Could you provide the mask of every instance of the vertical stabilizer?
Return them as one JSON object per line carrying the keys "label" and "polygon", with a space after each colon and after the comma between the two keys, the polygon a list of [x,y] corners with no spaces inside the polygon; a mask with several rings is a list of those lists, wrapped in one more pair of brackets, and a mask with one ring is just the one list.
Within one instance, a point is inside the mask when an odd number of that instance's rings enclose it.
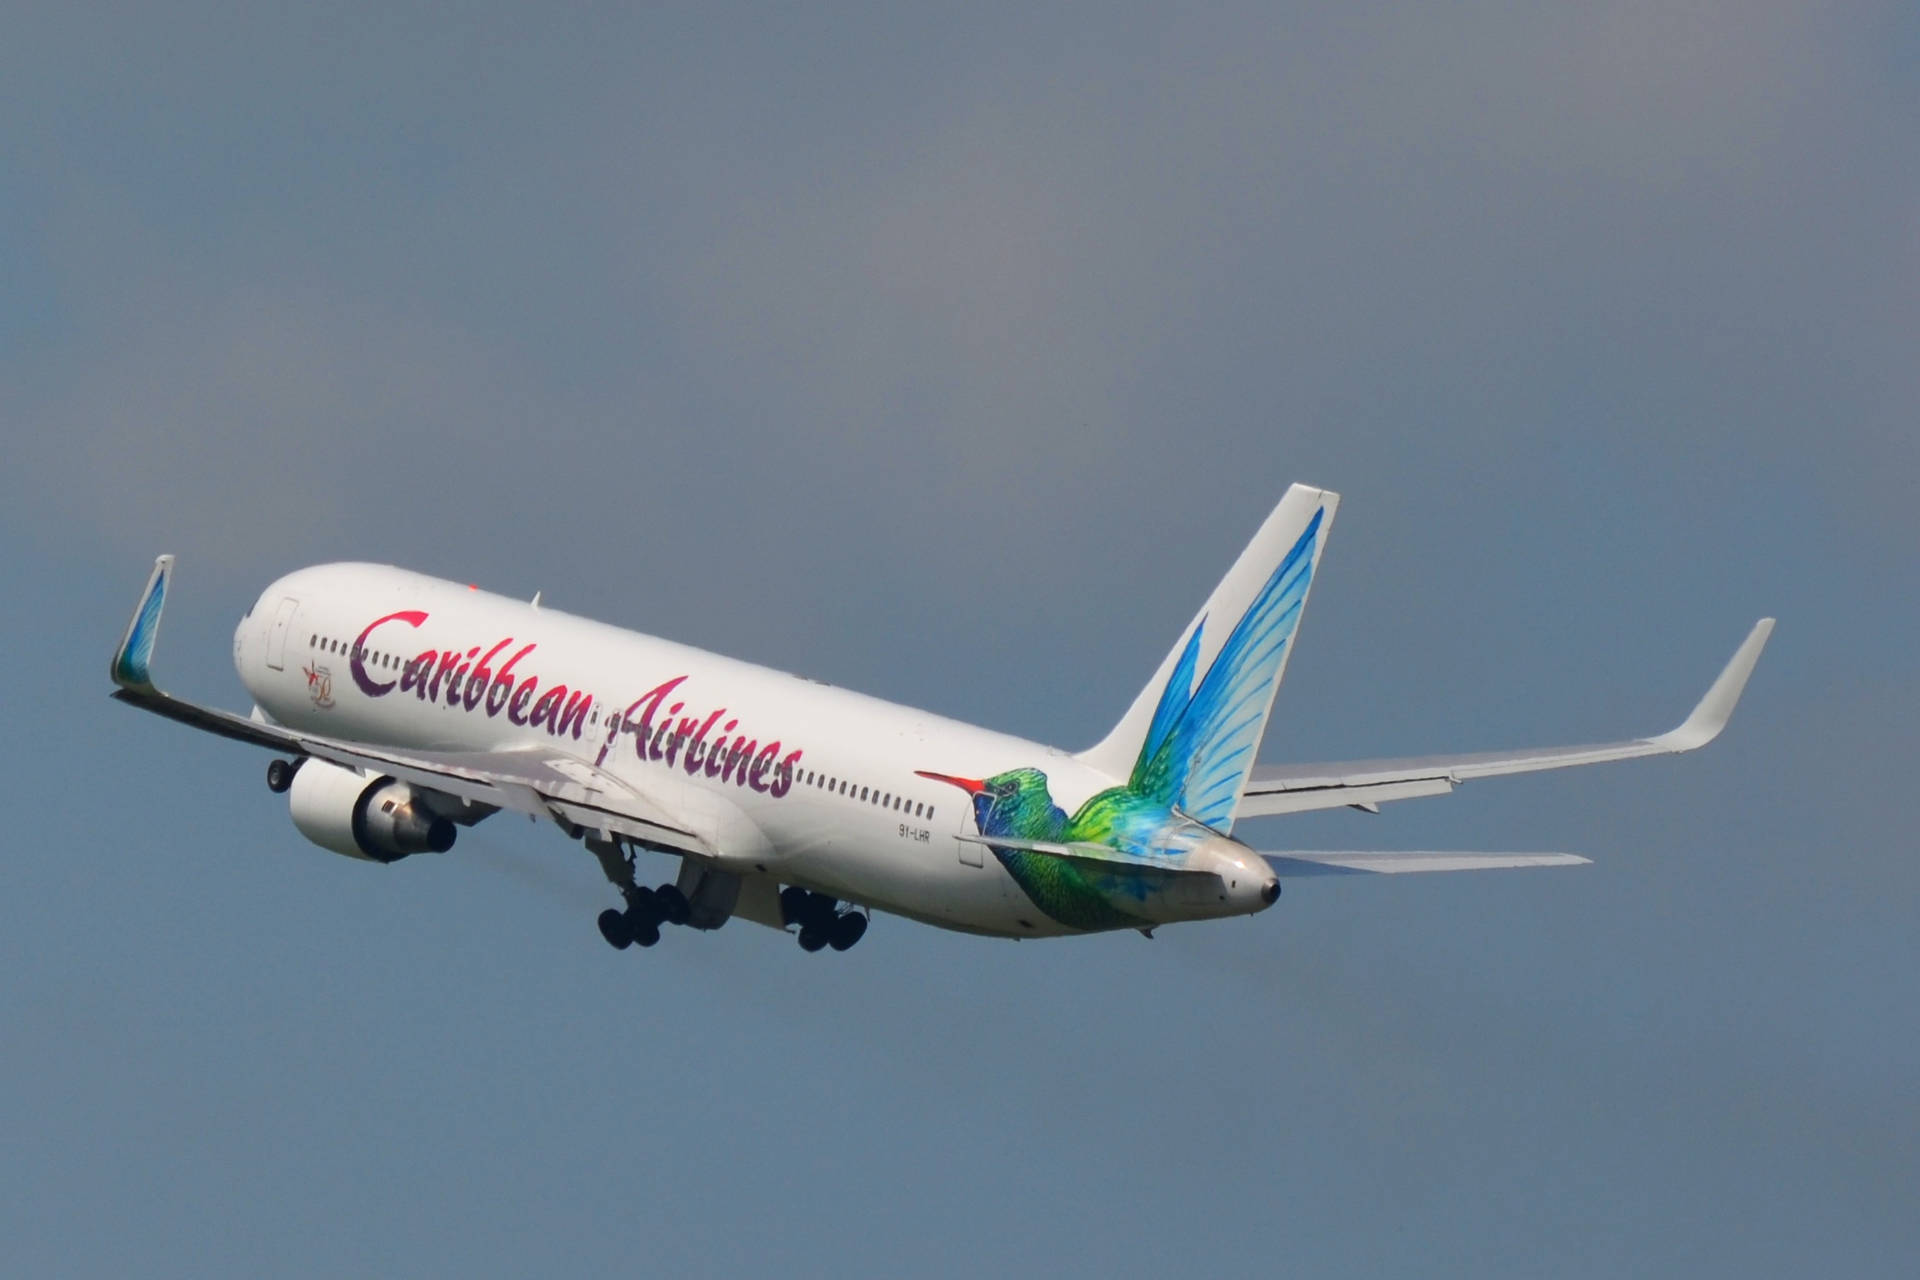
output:
{"label": "vertical stabilizer", "polygon": [[1079,755],[1083,761],[1219,831],[1227,832],[1264,730],[1339,498],[1334,492],[1297,484],[1290,487],[1116,727],[1102,742]]}

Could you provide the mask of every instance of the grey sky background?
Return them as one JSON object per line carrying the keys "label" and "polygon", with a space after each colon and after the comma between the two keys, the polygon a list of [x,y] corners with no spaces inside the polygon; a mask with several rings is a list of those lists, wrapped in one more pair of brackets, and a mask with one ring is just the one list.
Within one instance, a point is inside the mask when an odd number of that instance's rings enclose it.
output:
{"label": "grey sky background", "polygon": [[[1920,19],[1912,5],[1593,4],[1562,11],[1425,5],[609,11],[380,7],[283,18],[207,7],[11,7],[0,52],[0,524],[13,672],[0,758],[15,817],[0,890],[0,1236],[26,1273],[507,1273],[595,1267],[1014,1274],[1911,1275],[1920,1264],[1920,876],[1908,799],[1920,746],[1912,639],[1920,622]],[[174,689],[243,707],[227,658],[233,622],[274,575],[348,556],[404,563],[1072,747],[1103,734],[1289,479],[1345,495],[1264,754],[1290,760],[1509,746],[1653,732],[1681,716],[1757,615],[1782,621],[1728,736],[1699,756],[1469,786],[1450,799],[1246,826],[1261,847],[1573,848],[1597,859],[1578,873],[1303,883],[1258,920],[1067,943],[988,943],[883,918],[856,952],[816,958],[749,924],[617,956],[596,937],[597,869],[549,828],[489,822],[449,856],[371,869],[304,845],[260,780],[266,758],[109,705],[104,664],[155,552],[180,555],[158,666]]]}

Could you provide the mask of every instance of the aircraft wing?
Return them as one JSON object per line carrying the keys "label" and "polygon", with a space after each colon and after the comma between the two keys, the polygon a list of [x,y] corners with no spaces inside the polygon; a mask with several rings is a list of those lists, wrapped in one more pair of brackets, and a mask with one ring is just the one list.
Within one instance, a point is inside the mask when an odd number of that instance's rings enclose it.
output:
{"label": "aircraft wing", "polygon": [[716,857],[715,840],[701,829],[715,827],[713,814],[696,815],[669,801],[649,797],[589,762],[552,748],[486,752],[443,752],[389,748],[296,731],[260,718],[249,718],[175,697],[154,686],[149,667],[174,558],[160,557],[110,668],[118,700],[210,733],[297,756],[310,756],[349,768],[382,774],[464,802],[470,812],[446,815],[468,824],[501,808],[551,820],[564,827],[628,837],[658,848],[706,857]]}
{"label": "aircraft wing", "polygon": [[1680,726],[1656,736],[1609,743],[1400,759],[1363,760],[1336,763],[1257,766],[1249,775],[1235,817],[1267,816],[1349,806],[1370,810],[1384,802],[1448,793],[1461,782],[1480,778],[1553,769],[1694,750],[1713,740],[1724,729],[1775,624],[1771,617],[1759,620],[1700,702]]}

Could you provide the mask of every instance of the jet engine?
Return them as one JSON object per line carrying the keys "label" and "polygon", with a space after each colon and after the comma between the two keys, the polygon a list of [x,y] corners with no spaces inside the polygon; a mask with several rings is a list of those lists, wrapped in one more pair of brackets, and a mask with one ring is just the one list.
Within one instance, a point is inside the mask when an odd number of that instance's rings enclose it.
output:
{"label": "jet engine", "polygon": [[372,776],[310,757],[294,773],[288,790],[292,820],[303,836],[320,847],[351,857],[387,864],[420,852],[446,852],[454,844],[456,829],[449,819],[433,812],[408,784],[383,776]]}

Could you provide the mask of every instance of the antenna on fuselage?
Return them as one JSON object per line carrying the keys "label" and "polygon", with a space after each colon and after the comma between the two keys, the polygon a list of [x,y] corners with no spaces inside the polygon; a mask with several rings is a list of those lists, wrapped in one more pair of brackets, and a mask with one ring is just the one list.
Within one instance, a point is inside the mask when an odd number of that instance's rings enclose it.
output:
{"label": "antenna on fuselage", "polygon": [[537,590],[530,603],[532,608],[537,609],[540,607],[542,593]]}

